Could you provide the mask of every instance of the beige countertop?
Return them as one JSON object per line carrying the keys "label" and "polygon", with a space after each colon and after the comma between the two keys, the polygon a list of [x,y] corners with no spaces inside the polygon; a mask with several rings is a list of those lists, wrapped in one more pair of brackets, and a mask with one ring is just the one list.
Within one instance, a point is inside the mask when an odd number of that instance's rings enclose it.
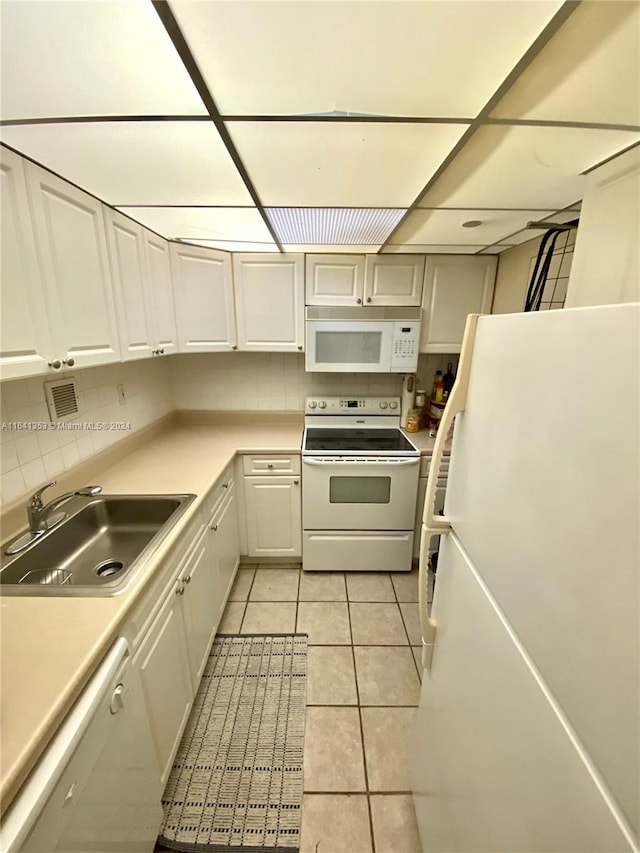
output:
{"label": "beige countertop", "polygon": [[218,425],[171,425],[95,476],[105,493],[194,493],[198,496],[125,591],[110,598],[14,597],[0,597],[0,635],[2,652],[0,730],[1,768],[0,791],[3,809],[8,805],[107,650],[160,564],[178,541],[183,531],[200,507],[203,499],[237,452],[300,452],[303,417],[285,416],[279,419],[271,415],[265,423],[258,417],[241,416],[223,419]]}
{"label": "beige countertop", "polygon": [[[10,802],[116,636],[161,563],[179,540],[205,497],[237,452],[300,452],[302,429],[302,415],[194,415],[171,421],[116,459],[112,451],[103,469],[93,464],[91,480],[101,485],[104,493],[195,493],[198,496],[123,593],[107,598],[0,597],[0,638],[2,651],[0,733],[1,761],[0,796],[4,809]],[[432,452],[434,440],[426,430],[409,436],[425,455]],[[71,471],[65,488],[76,488],[86,482]]]}

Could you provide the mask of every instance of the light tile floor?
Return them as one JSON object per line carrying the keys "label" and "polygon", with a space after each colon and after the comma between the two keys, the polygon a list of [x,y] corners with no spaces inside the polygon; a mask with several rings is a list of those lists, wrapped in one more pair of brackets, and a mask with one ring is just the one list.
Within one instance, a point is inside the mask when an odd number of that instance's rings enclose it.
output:
{"label": "light tile floor", "polygon": [[309,636],[307,705],[301,853],[421,853],[409,781],[408,748],[413,717],[420,691],[417,573],[305,573],[296,567],[259,565],[255,568],[240,568],[218,632],[222,633],[306,632]]}

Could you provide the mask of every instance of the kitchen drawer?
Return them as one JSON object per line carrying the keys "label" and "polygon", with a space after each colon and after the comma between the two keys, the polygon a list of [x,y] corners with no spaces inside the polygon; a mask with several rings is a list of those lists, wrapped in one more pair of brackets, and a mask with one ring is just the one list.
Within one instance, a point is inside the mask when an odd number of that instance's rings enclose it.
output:
{"label": "kitchen drawer", "polygon": [[263,455],[245,455],[243,458],[243,471],[245,475],[276,474],[290,474],[299,475],[301,470],[300,455],[296,454],[286,455],[265,454]]}
{"label": "kitchen drawer", "polygon": [[233,463],[230,463],[207,495],[204,502],[206,520],[210,520],[212,516],[217,510],[222,500],[228,492],[234,482],[234,468]]}

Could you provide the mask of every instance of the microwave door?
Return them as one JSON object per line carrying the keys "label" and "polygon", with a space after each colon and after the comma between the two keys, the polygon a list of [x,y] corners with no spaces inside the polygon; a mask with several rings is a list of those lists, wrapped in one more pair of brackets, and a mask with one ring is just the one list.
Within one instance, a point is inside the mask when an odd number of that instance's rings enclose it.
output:
{"label": "microwave door", "polygon": [[391,358],[393,327],[390,323],[325,321],[307,321],[307,334],[306,369],[310,371],[335,372],[389,372],[391,367]]}

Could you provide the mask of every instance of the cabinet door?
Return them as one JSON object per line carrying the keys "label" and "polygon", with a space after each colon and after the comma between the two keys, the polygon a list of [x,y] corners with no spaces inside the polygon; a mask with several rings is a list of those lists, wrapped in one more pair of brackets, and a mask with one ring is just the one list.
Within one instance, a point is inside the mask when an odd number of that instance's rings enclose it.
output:
{"label": "cabinet door", "polygon": [[154,348],[152,318],[151,314],[142,226],[133,220],[114,210],[105,206],[104,213],[121,349],[122,360],[131,360],[151,356]]}
{"label": "cabinet door", "polygon": [[220,608],[219,601],[219,586],[215,562],[211,550],[208,534],[206,530],[180,574],[178,592],[182,602],[190,672],[194,693],[197,689],[217,627]]}
{"label": "cabinet door", "polygon": [[306,305],[342,305],[351,306],[362,304],[363,297],[365,260],[364,255],[316,255],[310,254],[305,256],[305,267]]}
{"label": "cabinet door", "polygon": [[423,319],[421,333],[420,352],[439,353],[450,353],[459,352],[468,313],[488,313],[491,307],[497,262],[495,257],[441,256],[429,256],[426,265]]}
{"label": "cabinet door", "polygon": [[173,587],[171,592],[139,650],[134,660],[139,670],[163,787],[166,781],[190,711],[193,695],[181,608]]}
{"label": "cabinet door", "polygon": [[239,349],[253,351],[302,351],[304,347],[304,304],[303,279],[304,255],[289,255],[283,258],[276,258],[271,254],[234,255],[234,283]]}
{"label": "cabinet door", "polygon": [[237,505],[235,484],[232,483],[221,507],[212,520],[211,531],[213,551],[217,566],[217,575],[219,583],[220,615],[226,603],[239,561],[240,554]]}
{"label": "cabinet door", "polygon": [[77,368],[119,361],[120,353],[117,326],[101,202],[54,175],[31,163],[25,164],[41,273],[51,326],[55,357],[61,359],[73,358]]}
{"label": "cabinet door", "polygon": [[169,246],[169,242],[144,228],[143,235],[145,247],[150,300],[153,323],[155,348],[161,350],[161,354],[169,354],[178,352],[178,345]]}
{"label": "cabinet door", "polygon": [[425,258],[421,255],[366,255],[364,303],[373,306],[421,306],[425,262]]}
{"label": "cabinet door", "polygon": [[301,492],[299,478],[272,476],[244,477],[245,490],[248,556],[276,556],[292,558],[301,556]]}
{"label": "cabinet door", "polygon": [[1,331],[0,376],[2,380],[38,374],[48,370],[47,362],[52,356],[47,310],[37,260],[33,229],[30,215],[22,157],[3,147],[0,151],[0,172],[2,179],[0,192],[1,206]]}
{"label": "cabinet door", "polygon": [[171,263],[175,301],[178,348],[180,352],[200,352],[227,351],[236,348],[236,340],[232,282],[231,257],[230,253],[171,243]]}

